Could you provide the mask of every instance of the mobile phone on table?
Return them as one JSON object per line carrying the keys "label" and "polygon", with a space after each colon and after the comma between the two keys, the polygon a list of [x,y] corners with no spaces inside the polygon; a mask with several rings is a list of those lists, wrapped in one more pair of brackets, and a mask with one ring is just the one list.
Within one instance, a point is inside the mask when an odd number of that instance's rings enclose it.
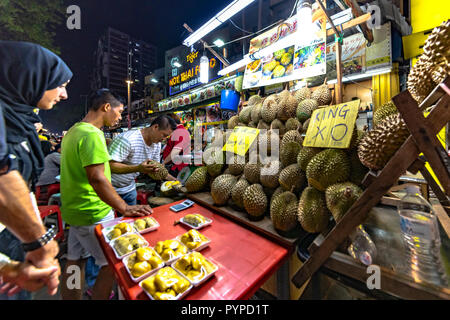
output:
{"label": "mobile phone on table", "polygon": [[188,208],[194,205],[194,202],[190,200],[186,200],[181,203],[170,207],[170,211],[171,210],[175,212],[179,212]]}

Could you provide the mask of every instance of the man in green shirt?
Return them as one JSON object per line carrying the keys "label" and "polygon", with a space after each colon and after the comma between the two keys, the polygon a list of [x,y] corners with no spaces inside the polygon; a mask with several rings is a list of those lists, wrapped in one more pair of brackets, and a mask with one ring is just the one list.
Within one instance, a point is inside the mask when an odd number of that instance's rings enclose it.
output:
{"label": "man in green shirt", "polygon": [[[67,132],[62,141],[61,164],[61,209],[63,220],[70,225],[68,243],[67,262],[62,281],[62,299],[81,299],[84,280],[83,272],[86,260],[89,256],[93,256],[96,262],[101,268],[93,289],[92,298],[106,300],[111,292],[113,281],[113,274],[95,236],[94,231],[96,225],[114,218],[114,209],[124,216],[144,216],[152,213],[152,209],[148,206],[128,206],[116,192],[111,184],[110,158],[103,133],[100,129],[105,126],[112,126],[120,121],[123,110],[123,104],[117,96],[107,89],[100,89],[89,96],[89,112],[81,122],[77,123]],[[78,270],[82,279],[77,283],[71,283],[69,277],[73,275],[74,270]]]}

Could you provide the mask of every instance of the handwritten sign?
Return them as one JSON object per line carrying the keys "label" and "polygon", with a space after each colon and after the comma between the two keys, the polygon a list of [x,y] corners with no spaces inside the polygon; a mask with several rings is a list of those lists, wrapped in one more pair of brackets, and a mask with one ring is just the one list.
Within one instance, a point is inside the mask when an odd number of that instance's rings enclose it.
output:
{"label": "handwritten sign", "polygon": [[357,116],[360,103],[360,100],[355,100],[349,102],[324,108],[320,108],[314,111],[311,117],[310,122],[303,145],[309,147],[332,148],[349,148]]}
{"label": "handwritten sign", "polygon": [[224,147],[223,146],[223,151],[231,152],[239,155],[244,156],[250,147],[257,137],[259,133],[259,129],[237,126],[239,127],[235,127],[232,133],[228,139]]}

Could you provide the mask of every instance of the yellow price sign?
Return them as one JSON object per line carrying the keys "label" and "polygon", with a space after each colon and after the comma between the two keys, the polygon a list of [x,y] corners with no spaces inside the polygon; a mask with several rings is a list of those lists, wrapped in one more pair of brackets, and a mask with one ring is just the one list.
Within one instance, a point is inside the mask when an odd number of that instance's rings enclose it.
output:
{"label": "yellow price sign", "polygon": [[230,152],[243,156],[245,155],[252,144],[258,136],[260,130],[255,128],[243,127],[239,126],[234,128],[234,129],[223,148],[223,151]]}
{"label": "yellow price sign", "polygon": [[317,109],[313,112],[303,145],[309,147],[332,148],[349,148],[360,104],[360,100],[355,100],[349,102],[324,108]]}

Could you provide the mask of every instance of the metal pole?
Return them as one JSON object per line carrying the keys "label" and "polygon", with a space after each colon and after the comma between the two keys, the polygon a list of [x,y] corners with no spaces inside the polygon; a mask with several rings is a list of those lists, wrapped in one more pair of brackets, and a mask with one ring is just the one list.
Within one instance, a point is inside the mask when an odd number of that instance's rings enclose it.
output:
{"label": "metal pole", "polygon": [[128,112],[127,116],[128,124],[128,129],[131,129],[131,115],[130,117],[131,111],[131,91],[130,89],[131,83],[130,79],[128,82],[127,80],[128,94]]}

